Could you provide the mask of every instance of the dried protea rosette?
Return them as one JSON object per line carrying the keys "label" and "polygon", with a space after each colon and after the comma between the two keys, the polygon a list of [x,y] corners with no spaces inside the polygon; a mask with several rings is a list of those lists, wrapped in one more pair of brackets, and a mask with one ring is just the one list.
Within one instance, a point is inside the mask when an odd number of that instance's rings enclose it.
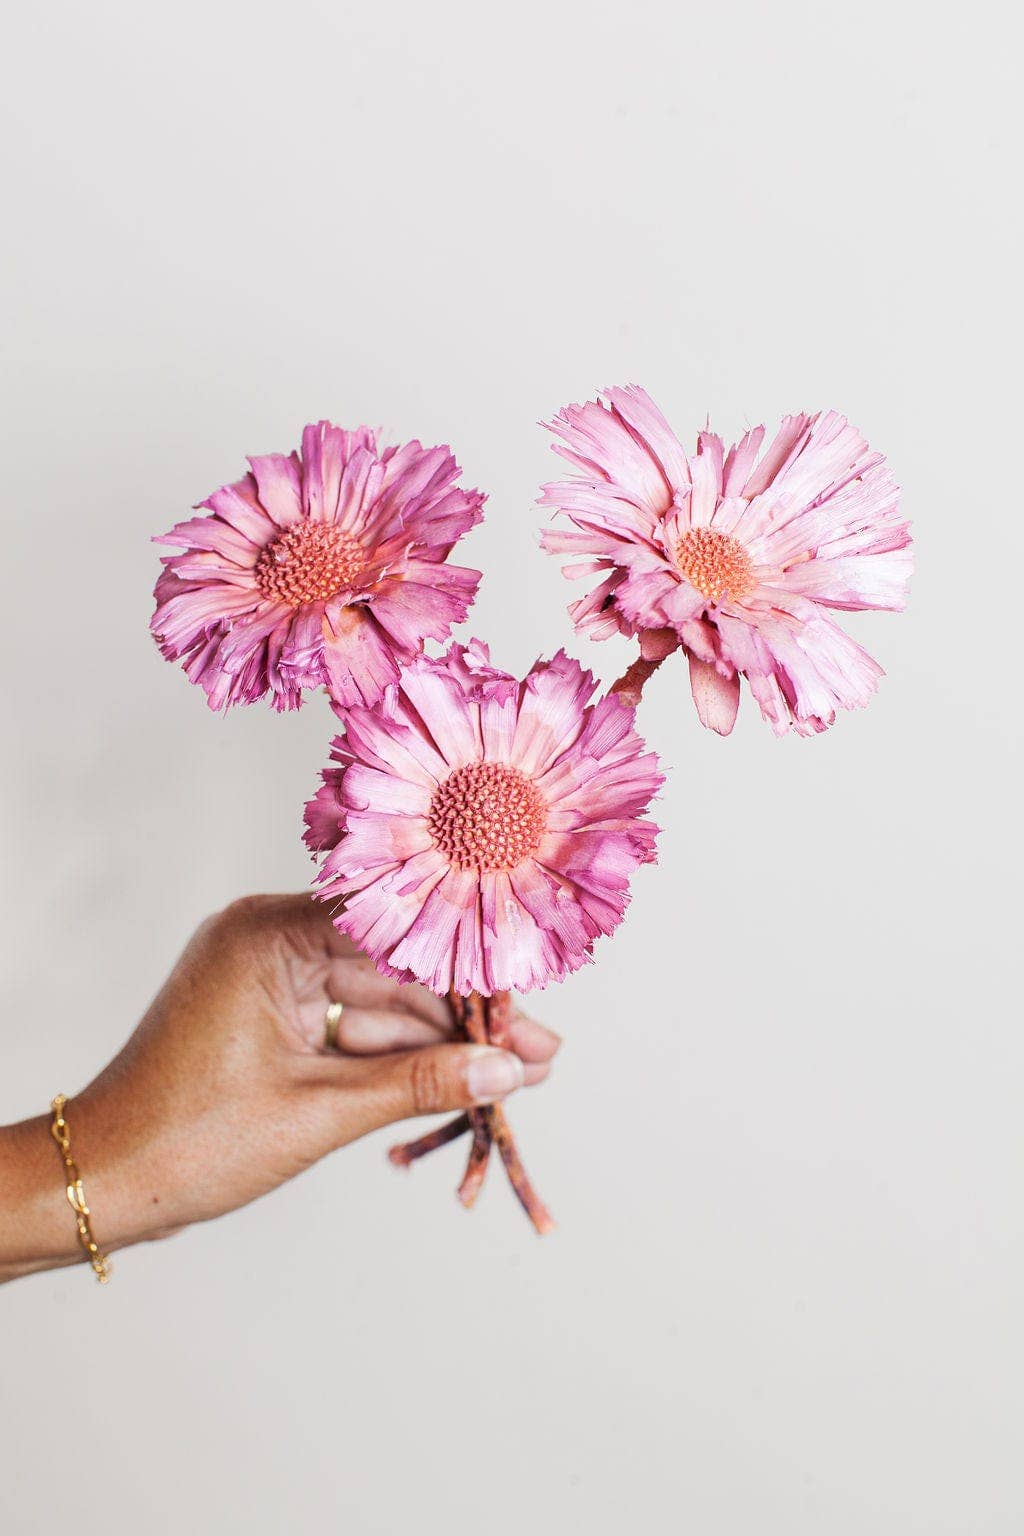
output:
{"label": "dried protea rosette", "polygon": [[[564,653],[536,664],[522,681],[491,666],[487,647],[475,642],[407,663],[375,709],[348,708],[319,791],[306,808],[307,844],[321,861],[317,894],[336,909],[335,923],[390,977],[420,982],[448,998],[468,1038],[500,1045],[506,1040],[510,988],[526,992],[563,978],[591,959],[595,939],[616,929],[627,907],[630,880],[639,866],[654,860],[657,828],[644,815],[662,780],[656,760],[635,732],[633,707],[613,694],[592,702],[596,681]],[[517,1193],[539,1232],[549,1229],[551,1219],[527,1179],[500,1104],[477,1110],[391,1154],[403,1165],[465,1131],[473,1136],[469,1162],[459,1195],[472,1205],[495,1143]]]}
{"label": "dried protea rosette", "polygon": [[543,545],[552,552],[584,557],[582,563],[565,567],[567,576],[599,578],[589,594],[569,607],[576,629],[598,639],[618,633],[639,637],[641,655],[619,688],[636,701],[644,683],[663,658],[679,647],[688,656],[692,694],[702,724],[724,735],[732,730],[739,704],[741,675],[775,733],[816,734],[833,724],[838,709],[866,705],[875,690],[882,669],[832,618],[829,610],[902,609],[912,568],[909,526],[900,513],[898,487],[882,455],[870,450],[862,435],[835,411],[787,416],[763,453],[764,427],[756,427],[726,452],[721,437],[701,431],[695,453],[688,455],[657,407],[644,390],[633,386],[606,390],[606,398],[564,408],[549,425],[557,451],[573,465],[576,475],[544,486],[541,501],[574,525],[545,531]]}
{"label": "dried protea rosette", "polygon": [[303,429],[301,452],[255,456],[245,477],[215,491],[196,509],[204,513],[177,525],[155,541],[184,551],[163,558],[151,628],[164,657],[181,662],[190,680],[202,686],[213,709],[267,697],[278,711],[298,707],[304,690],[327,687],[340,704],[372,704],[397,677],[399,662],[419,653],[425,640],[445,641],[453,625],[465,619],[480,580],[478,571],[446,563],[458,539],[482,518],[483,494],[455,485],[460,471],[448,447],[425,448],[418,442],[381,448],[375,432],[365,426],[349,432],[322,420]]}

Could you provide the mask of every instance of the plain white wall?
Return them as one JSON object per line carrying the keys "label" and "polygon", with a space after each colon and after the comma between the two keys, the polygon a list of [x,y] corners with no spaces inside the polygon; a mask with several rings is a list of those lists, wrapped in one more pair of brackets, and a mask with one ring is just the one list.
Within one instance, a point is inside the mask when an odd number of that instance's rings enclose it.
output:
{"label": "plain white wall", "polygon": [[[792,409],[842,408],[892,460],[917,528],[919,567],[909,613],[850,622],[889,671],[876,702],[817,741],[775,741],[748,701],[728,742],[699,730],[679,665],[652,684],[641,725],[670,767],[659,868],[641,873],[629,921],[589,971],[533,1003],[568,1039],[551,1085],[514,1108],[527,1159],[561,1226],[539,1243],[496,1177],[472,1217],[455,1206],[458,1153],[398,1178],[376,1137],[232,1219],[123,1256],[106,1291],[75,1270],[22,1282],[0,1293],[0,1520],[5,1536],[51,1531],[58,1508],[84,1533],[446,1532],[531,1530],[794,1536],[1018,1536],[1024,1525],[1019,1447],[1024,1371],[1018,875],[1020,478],[1017,14],[1008,5],[527,3],[139,5],[12,6],[5,23],[3,412],[3,972],[0,1119],[33,1114],[89,1078],[127,1035],[196,921],[239,892],[303,886],[310,872],[297,831],[332,725],[320,700],[286,720],[260,708],[216,718],[146,635],[157,555],[147,542],[256,452],[288,448],[317,415],[454,444],[468,480],[490,490],[489,518],[464,549],[488,573],[472,626],[513,669],[567,641],[567,585],[537,547],[536,489],[554,466],[536,419],[611,382],[643,382],[688,438],[707,417],[727,435]],[[628,649],[575,645],[610,680]]]}

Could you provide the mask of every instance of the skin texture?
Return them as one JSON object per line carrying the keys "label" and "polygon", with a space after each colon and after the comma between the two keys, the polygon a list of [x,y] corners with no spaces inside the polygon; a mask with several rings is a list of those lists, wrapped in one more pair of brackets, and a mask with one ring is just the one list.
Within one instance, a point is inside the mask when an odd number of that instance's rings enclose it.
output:
{"label": "skin texture", "polygon": [[[104,1251],[169,1235],[193,1223],[221,1216],[285,1183],[331,1151],[406,1117],[498,1101],[517,1087],[542,1082],[560,1042],[556,1035],[518,1014],[512,1019],[510,1051],[454,1042],[447,1003],[421,987],[388,982],[334,927],[324,906],[304,895],[247,897],[201,925],[125,1048],[65,1110],[90,1207],[95,1238]],[[60,1159],[49,1133],[50,1116],[0,1128],[0,1281],[81,1260],[72,1214],[64,1196]],[[324,1046],[326,1008],[332,1000],[345,1003],[335,1051]]]}

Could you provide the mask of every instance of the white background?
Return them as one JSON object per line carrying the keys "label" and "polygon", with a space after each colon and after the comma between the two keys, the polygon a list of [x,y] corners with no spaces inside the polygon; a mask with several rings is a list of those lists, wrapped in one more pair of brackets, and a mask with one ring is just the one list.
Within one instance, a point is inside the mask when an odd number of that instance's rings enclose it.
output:
{"label": "white background", "polygon": [[[550,1085],[514,1108],[528,1162],[561,1227],[538,1242],[497,1178],[471,1217],[455,1206],[456,1152],[399,1178],[373,1138],[236,1217],[121,1256],[111,1288],[74,1269],[17,1283],[0,1294],[0,1524],[7,1536],[71,1526],[92,1536],[305,1532],[680,1532],[712,1536],[1020,1536],[1024,1285],[1018,879],[1020,725],[1019,167],[1012,154],[1020,64],[1009,5],[522,3],[172,5],[51,3],[12,9],[5,27],[2,603],[4,832],[0,1119],[25,1117],[85,1083],[128,1034],[197,920],[238,893],[305,884],[299,812],[325,758],[331,720],[319,699],[289,719],[259,708],[216,718],[146,635],[157,555],[148,542],[256,452],[289,449],[317,416],[453,444],[469,482],[490,490],[489,519],[462,550],[488,573],[472,624],[511,669],[567,641],[566,584],[537,546],[536,488],[555,466],[535,421],[611,382],[644,383],[688,440],[709,414],[726,436],[790,410],[839,407],[891,458],[916,527],[919,563],[909,612],[851,621],[889,672],[875,703],[818,740],[776,742],[747,699],[728,742],[699,730],[679,664],[652,683],[640,725],[670,767],[659,868],[641,872],[628,922],[588,972],[532,1002],[568,1039]],[[609,681],[630,655],[625,643],[574,647]]]}

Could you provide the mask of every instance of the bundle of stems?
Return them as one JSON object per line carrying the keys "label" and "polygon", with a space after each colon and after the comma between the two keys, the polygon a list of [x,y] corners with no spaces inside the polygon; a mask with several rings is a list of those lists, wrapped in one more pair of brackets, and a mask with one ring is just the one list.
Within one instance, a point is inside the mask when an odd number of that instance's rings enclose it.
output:
{"label": "bundle of stems", "polygon": [[[466,1170],[458,1189],[458,1198],[465,1208],[472,1207],[483,1183],[493,1146],[497,1148],[515,1194],[537,1232],[541,1235],[552,1230],[555,1223],[533,1186],[522,1162],[514,1136],[501,1103],[471,1109],[416,1140],[392,1148],[388,1156],[395,1166],[407,1167],[422,1156],[466,1134],[472,1134]],[[458,1037],[474,1042],[510,1049],[508,1027],[511,1004],[510,992],[504,991],[485,997],[476,992],[463,996],[453,991],[448,998]]]}

